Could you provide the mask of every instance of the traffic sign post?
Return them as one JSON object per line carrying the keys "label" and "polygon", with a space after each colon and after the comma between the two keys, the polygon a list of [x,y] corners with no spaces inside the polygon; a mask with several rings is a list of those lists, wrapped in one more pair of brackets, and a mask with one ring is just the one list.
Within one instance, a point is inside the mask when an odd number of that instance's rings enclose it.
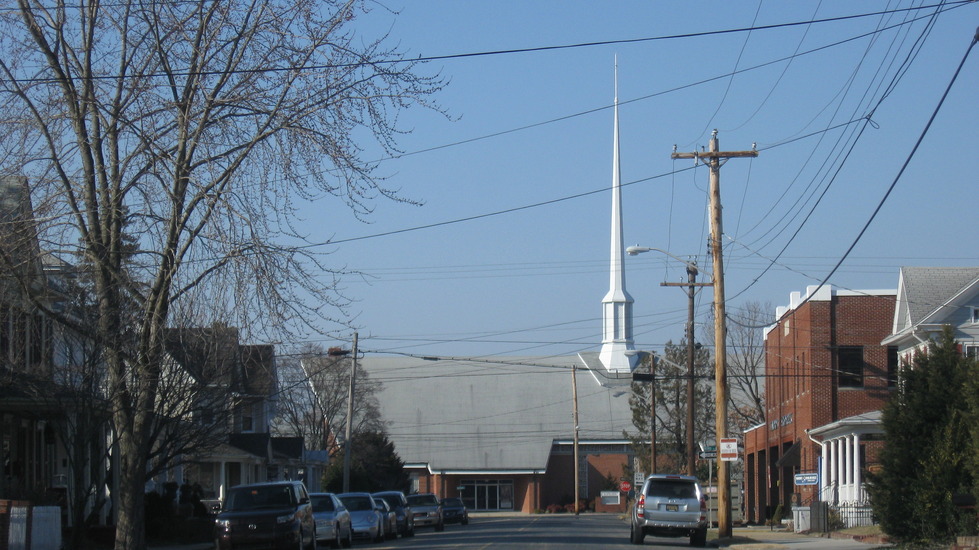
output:
{"label": "traffic sign post", "polygon": [[720,459],[723,461],[738,461],[738,442],[736,438],[722,438],[720,441]]}

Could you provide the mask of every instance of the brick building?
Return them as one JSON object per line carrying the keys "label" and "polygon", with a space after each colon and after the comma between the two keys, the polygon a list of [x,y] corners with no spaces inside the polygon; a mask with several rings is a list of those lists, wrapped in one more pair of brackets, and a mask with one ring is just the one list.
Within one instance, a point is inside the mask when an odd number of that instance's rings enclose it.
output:
{"label": "brick building", "polygon": [[765,335],[766,375],[766,423],[747,429],[744,435],[745,457],[745,517],[748,522],[760,523],[771,517],[777,506],[820,500],[862,502],[861,472],[874,462],[881,440],[879,417],[874,415],[889,398],[897,378],[897,348],[880,343],[891,333],[894,316],[896,290],[848,291],[825,286],[808,288],[806,296],[793,292],[788,306],[776,309],[776,324],[768,328]]}

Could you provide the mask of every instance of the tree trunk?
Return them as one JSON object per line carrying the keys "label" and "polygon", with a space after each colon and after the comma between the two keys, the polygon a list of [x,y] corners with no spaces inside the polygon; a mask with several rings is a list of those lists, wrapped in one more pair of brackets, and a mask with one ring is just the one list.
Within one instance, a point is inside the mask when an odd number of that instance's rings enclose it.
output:
{"label": "tree trunk", "polygon": [[113,495],[112,501],[117,517],[115,544],[115,550],[128,550],[145,548],[145,517],[144,517],[146,454],[131,433],[120,433],[118,438],[119,460],[119,472],[118,495]]}

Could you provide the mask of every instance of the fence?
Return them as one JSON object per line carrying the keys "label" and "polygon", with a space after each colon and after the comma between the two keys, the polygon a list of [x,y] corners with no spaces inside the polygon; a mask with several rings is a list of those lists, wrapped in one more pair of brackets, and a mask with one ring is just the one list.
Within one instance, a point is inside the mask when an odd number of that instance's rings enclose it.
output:
{"label": "fence", "polygon": [[61,511],[59,507],[33,506],[28,502],[22,501],[0,500],[0,550],[58,550],[61,546]]}
{"label": "fence", "polygon": [[[831,505],[826,502],[815,502],[808,506],[800,506],[793,509],[794,515],[801,517],[808,515],[808,531],[826,533],[859,526],[868,526],[877,524],[872,509],[868,504],[847,504]],[[800,530],[800,522],[796,521],[796,531]],[[807,507],[809,513],[805,514]]]}

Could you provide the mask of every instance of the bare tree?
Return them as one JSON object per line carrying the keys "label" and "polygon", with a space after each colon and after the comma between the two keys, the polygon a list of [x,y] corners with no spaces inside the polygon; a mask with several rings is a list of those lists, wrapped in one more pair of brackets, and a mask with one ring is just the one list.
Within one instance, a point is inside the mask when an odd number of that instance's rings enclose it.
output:
{"label": "bare tree", "polygon": [[729,407],[731,423],[740,431],[765,422],[764,385],[764,327],[771,325],[774,321],[774,308],[768,303],[764,304],[752,301],[733,312],[728,309],[728,378],[731,389],[729,393]]}
{"label": "bare tree", "polygon": [[[286,357],[280,362],[281,390],[278,404],[279,416],[273,430],[279,435],[302,436],[310,447],[328,450],[331,457],[337,456],[345,429],[348,406],[349,384],[352,366],[352,358],[315,345],[307,345],[296,354]],[[370,379],[366,370],[358,369],[355,387],[353,433],[370,432],[385,433],[384,427],[376,395],[381,391],[381,383]]]}
{"label": "bare tree", "polygon": [[[296,198],[337,195],[358,215],[368,215],[373,198],[404,200],[379,179],[357,140],[371,135],[384,151],[395,152],[397,112],[412,105],[424,105],[442,83],[439,77],[419,76],[417,67],[379,41],[362,41],[350,27],[367,3],[302,0],[228,0],[220,2],[95,2],[47,3],[18,0],[16,8],[0,12],[0,93],[4,93],[4,134],[24,137],[23,142],[3,145],[4,171],[29,176],[43,249],[84,259],[91,267],[97,322],[80,324],[50,308],[46,313],[103,346],[107,393],[118,450],[118,492],[112,496],[117,516],[115,549],[144,547],[143,489],[159,402],[166,334],[174,311],[182,311],[181,319],[212,316],[193,307],[205,304],[228,324],[275,336],[332,317],[345,302],[333,289],[332,271],[308,247],[292,226]],[[127,238],[137,245],[127,252]]]}
{"label": "bare tree", "polygon": [[[687,343],[683,339],[679,345],[668,342],[665,346],[663,356],[656,359],[655,384],[635,381],[632,385],[633,395],[630,400],[636,434],[625,434],[630,440],[642,467],[650,471],[650,448],[647,442],[652,432],[650,409],[650,389],[655,386],[657,458],[658,473],[674,473],[682,470],[686,462],[687,386]],[[714,408],[713,389],[709,382],[712,376],[712,357],[708,349],[697,349],[694,364],[694,389],[695,403],[694,432],[696,441],[714,440]],[[649,357],[645,355],[635,372],[646,373],[649,368]]]}

